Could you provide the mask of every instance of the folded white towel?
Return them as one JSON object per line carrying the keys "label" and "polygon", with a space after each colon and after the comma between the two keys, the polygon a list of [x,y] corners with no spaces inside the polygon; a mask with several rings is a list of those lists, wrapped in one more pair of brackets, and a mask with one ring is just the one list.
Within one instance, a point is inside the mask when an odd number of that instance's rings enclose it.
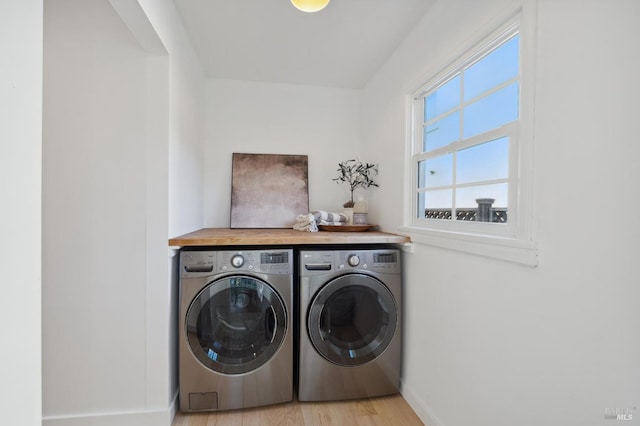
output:
{"label": "folded white towel", "polygon": [[318,225],[330,225],[334,226],[347,225],[348,217],[342,213],[336,213],[319,210],[303,215],[298,215],[296,218],[296,222],[292,228],[295,230],[310,232],[318,232]]}
{"label": "folded white towel", "polygon": [[317,225],[313,214],[307,214],[305,215],[298,215],[296,219],[296,223],[294,224],[293,229],[296,230],[308,232],[318,232]]}
{"label": "folded white towel", "polygon": [[298,224],[294,224],[293,229],[296,230],[306,232],[318,232],[318,231],[317,227],[314,226],[309,224],[305,225]]}

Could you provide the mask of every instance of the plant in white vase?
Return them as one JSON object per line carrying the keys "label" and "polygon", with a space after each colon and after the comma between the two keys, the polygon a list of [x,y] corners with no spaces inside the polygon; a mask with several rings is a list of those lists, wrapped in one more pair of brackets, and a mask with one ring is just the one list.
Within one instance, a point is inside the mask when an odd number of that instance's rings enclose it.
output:
{"label": "plant in white vase", "polygon": [[353,208],[354,204],[354,191],[358,188],[366,189],[372,186],[376,187],[380,186],[372,178],[378,175],[378,164],[364,163],[356,159],[352,159],[338,164],[338,176],[332,180],[341,183],[345,183],[349,186],[350,194],[350,200],[342,204],[346,208]]}

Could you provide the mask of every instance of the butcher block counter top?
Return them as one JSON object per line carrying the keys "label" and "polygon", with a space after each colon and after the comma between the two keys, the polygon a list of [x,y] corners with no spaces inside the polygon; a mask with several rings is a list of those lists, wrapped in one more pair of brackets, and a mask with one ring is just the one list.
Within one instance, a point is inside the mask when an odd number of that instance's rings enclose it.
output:
{"label": "butcher block counter top", "polygon": [[327,231],[311,232],[306,232],[289,229],[240,229],[218,228],[206,228],[170,239],[168,245],[173,247],[182,246],[220,246],[225,245],[229,246],[238,245],[314,245],[347,244],[386,244],[393,243],[398,244],[409,243],[411,238],[395,234],[371,230],[363,232],[331,232]]}

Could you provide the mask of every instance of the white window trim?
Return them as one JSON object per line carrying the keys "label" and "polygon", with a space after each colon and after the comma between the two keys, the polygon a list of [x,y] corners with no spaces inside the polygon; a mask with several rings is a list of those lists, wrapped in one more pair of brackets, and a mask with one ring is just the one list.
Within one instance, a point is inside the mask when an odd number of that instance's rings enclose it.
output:
{"label": "white window trim", "polygon": [[[494,29],[481,38],[481,43],[470,43],[450,58],[450,65],[434,77],[423,79],[428,83],[406,96],[406,127],[404,201],[404,225],[399,228],[400,232],[409,236],[413,242],[483,256],[530,266],[536,266],[538,262],[537,245],[533,238],[532,225],[532,200],[534,93],[533,86],[535,75],[535,32],[536,12],[535,1],[526,1],[516,11],[512,10],[501,18],[493,21],[489,28]],[[516,218],[515,223],[507,227],[501,224],[479,223],[441,223],[436,227],[428,225],[429,221],[416,219],[414,210],[416,193],[413,148],[415,127],[413,110],[415,94],[434,86],[441,79],[463,63],[462,59],[468,60],[467,53],[475,49],[479,55],[491,48],[494,40],[507,31],[511,31],[514,25],[518,25],[522,47],[520,57],[521,64],[520,79],[521,90],[520,133],[518,137],[517,150],[510,154],[510,162],[517,162],[517,176],[510,176],[510,198],[517,191],[518,195],[514,204],[510,206]],[[487,226],[492,228],[488,233]]]}

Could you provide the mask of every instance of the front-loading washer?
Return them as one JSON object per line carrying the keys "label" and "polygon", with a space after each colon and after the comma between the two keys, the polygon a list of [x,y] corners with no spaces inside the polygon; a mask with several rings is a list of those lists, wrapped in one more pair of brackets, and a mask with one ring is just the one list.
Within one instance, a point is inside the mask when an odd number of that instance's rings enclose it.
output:
{"label": "front-loading washer", "polygon": [[352,250],[345,249],[327,250],[306,249],[299,252],[299,296],[300,308],[298,381],[297,394],[300,401],[342,400],[387,395],[399,392],[401,360],[401,292],[402,270],[399,250],[391,248],[362,249],[356,248]]}
{"label": "front-loading washer", "polygon": [[180,408],[182,412],[225,410],[260,406],[293,401],[293,275],[294,265],[292,249],[230,249],[182,250],[180,256],[179,357],[179,376]]}

